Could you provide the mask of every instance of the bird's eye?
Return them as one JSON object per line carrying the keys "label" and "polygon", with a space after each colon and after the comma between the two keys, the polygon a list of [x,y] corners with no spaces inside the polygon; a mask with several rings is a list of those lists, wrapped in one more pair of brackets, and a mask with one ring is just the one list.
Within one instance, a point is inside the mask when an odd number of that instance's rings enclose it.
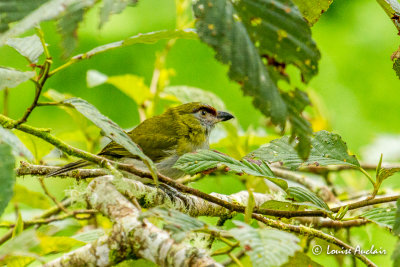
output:
{"label": "bird's eye", "polygon": [[205,116],[207,113],[205,110],[202,110],[201,113],[201,115]]}

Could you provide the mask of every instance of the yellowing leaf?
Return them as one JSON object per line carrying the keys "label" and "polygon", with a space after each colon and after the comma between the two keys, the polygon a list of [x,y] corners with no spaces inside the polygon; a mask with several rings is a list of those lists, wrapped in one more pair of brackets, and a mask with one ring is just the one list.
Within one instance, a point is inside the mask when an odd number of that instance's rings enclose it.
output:
{"label": "yellowing leaf", "polygon": [[27,188],[21,185],[17,184],[14,188],[14,195],[12,199],[12,202],[17,203],[22,203],[27,205],[33,208],[46,209],[51,207],[51,205],[49,201],[46,197],[46,196],[40,193],[28,190]]}
{"label": "yellowing leaf", "polygon": [[45,255],[50,253],[59,252],[65,252],[70,250],[74,247],[77,246],[81,246],[85,245],[85,243],[81,241],[76,240],[76,239],[64,236],[44,236],[44,235],[38,237],[40,241],[40,254]]}
{"label": "yellowing leaf", "polygon": [[132,99],[139,105],[143,104],[147,100],[152,98],[152,95],[148,86],[144,82],[144,78],[129,74],[124,75],[116,76],[109,77],[107,82],[115,86],[116,87]]}

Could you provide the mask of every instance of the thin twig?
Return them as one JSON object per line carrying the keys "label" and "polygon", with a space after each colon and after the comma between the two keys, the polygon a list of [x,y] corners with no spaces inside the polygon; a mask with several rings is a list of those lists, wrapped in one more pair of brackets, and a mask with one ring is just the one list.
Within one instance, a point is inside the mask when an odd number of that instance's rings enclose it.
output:
{"label": "thin twig", "polygon": [[71,214],[71,212],[64,207],[48,190],[44,182],[44,180],[41,176],[39,179],[39,183],[40,182],[42,189],[43,189],[45,194],[60,208],[60,210],[64,211],[67,214]]}

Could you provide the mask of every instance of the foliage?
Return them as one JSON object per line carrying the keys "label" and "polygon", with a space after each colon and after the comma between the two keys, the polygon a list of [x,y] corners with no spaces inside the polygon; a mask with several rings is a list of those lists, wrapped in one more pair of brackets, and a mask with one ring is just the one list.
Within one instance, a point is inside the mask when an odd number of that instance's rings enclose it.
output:
{"label": "foliage", "polygon": [[[124,27],[134,28],[137,24],[133,15],[142,3],[134,0],[60,0],[10,1],[0,0],[0,45],[6,45],[21,56],[15,65],[0,67],[0,88],[3,92],[3,113],[0,117],[0,202],[1,228],[9,229],[0,240],[0,264],[24,266],[47,262],[88,243],[97,244],[97,239],[109,236],[113,229],[124,225],[125,221],[107,216],[107,212],[125,214],[131,211],[117,205],[103,209],[87,206],[88,195],[96,179],[78,184],[56,178],[43,178],[48,165],[59,164],[69,160],[58,152],[82,158],[92,158],[104,143],[96,126],[109,138],[121,145],[144,162],[150,172],[136,174],[155,178],[157,195],[146,194],[139,202],[151,207],[149,200],[164,196],[161,202],[170,208],[158,207],[140,211],[141,224],[153,223],[169,242],[199,248],[213,256],[226,255],[237,264],[259,266],[318,266],[331,264],[334,257],[343,266],[342,258],[330,255],[328,262],[306,250],[316,243],[315,238],[336,246],[349,246],[348,240],[366,240],[363,229],[361,234],[349,229],[347,239],[331,229],[357,226],[370,223],[380,231],[393,231],[393,238],[398,238],[400,231],[399,200],[396,207],[386,204],[397,199],[398,195],[387,195],[381,184],[400,170],[399,165],[385,166],[382,157],[376,166],[360,163],[339,134],[327,131],[329,125],[320,122],[326,119],[309,83],[319,70],[320,53],[310,28],[332,4],[332,0],[221,0],[175,1],[174,26],[149,27],[144,31],[124,31]],[[208,103],[218,110],[239,110],[247,98],[240,98],[233,88],[239,87],[266,119],[252,121],[253,128],[244,128],[241,121],[249,120],[255,111],[245,104],[236,120],[214,130],[215,135],[210,138],[211,145],[222,151],[200,150],[180,156],[174,167],[189,174],[176,183],[163,176],[158,177],[166,184],[158,184],[156,166],[129,137],[122,128],[129,128],[142,121],[176,104],[197,101]],[[195,69],[199,63],[189,50],[197,46],[208,51],[200,42],[207,44],[215,53],[215,61],[204,57],[201,62],[211,62],[227,73],[226,86],[212,89],[212,80],[218,78],[212,66],[206,75],[186,76],[185,69]],[[135,198],[146,190],[153,192],[154,186],[147,181],[133,189],[121,180],[112,182],[130,203],[140,208]],[[377,0],[399,30],[399,2],[391,0]],[[360,170],[375,187],[364,198],[356,199],[361,191],[369,190],[358,173],[345,171],[349,169]],[[35,167],[39,178],[16,179],[26,166]],[[220,209],[221,213],[217,223],[209,217],[194,218],[185,213],[205,214]],[[118,164],[102,159],[99,165],[106,166],[113,175],[120,175]],[[119,261],[141,256],[123,250],[123,258],[104,255],[107,259]],[[399,77],[400,51],[392,54],[393,68]],[[176,65],[176,53],[186,50],[184,67]],[[392,256],[394,267],[398,265],[400,247],[397,243]],[[146,64],[131,59],[131,54],[143,52]],[[60,122],[59,126],[48,125],[53,111]],[[142,25],[156,24],[156,16],[149,17]],[[127,15],[123,23],[112,18],[116,14]],[[56,30],[60,35],[61,53],[53,34]],[[159,50],[150,57],[145,53],[149,47]],[[367,264],[371,265],[365,255],[353,254]],[[212,206],[195,206],[197,198]],[[84,78],[85,73],[87,86],[97,89],[83,90]],[[123,94],[116,99],[111,86]],[[81,179],[79,170],[71,174],[72,178]],[[113,28],[112,35],[106,37],[107,27]],[[285,129],[290,129],[291,133],[279,138]],[[185,214],[171,209],[171,202]],[[125,61],[112,61],[121,54]],[[34,163],[15,164],[20,159]],[[88,42],[95,34],[99,42]],[[96,33],[86,27],[95,24]],[[143,245],[135,240],[134,249]],[[104,58],[111,64],[99,64]],[[301,217],[312,217],[312,224],[308,221]],[[396,189],[396,182],[393,178],[391,187]],[[89,196],[101,199],[105,196],[99,195]],[[348,117],[350,104],[343,119]],[[14,98],[7,98],[10,91]],[[221,194],[207,194],[213,191]]]}

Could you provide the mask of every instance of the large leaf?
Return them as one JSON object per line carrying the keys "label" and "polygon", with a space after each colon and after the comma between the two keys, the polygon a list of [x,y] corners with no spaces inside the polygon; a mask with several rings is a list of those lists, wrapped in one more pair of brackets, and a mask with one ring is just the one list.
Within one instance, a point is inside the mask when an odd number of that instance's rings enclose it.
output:
{"label": "large leaf", "polygon": [[49,0],[28,0],[30,1],[22,0],[0,0],[0,18],[1,16],[0,25],[0,33],[5,31],[9,29],[9,24],[17,21],[23,18],[35,9]]}
{"label": "large leaf", "polygon": [[334,0],[293,0],[293,1],[297,6],[304,17],[309,23],[311,25],[312,25],[317,22],[320,17],[329,7],[333,1]]}
{"label": "large leaf", "polygon": [[257,49],[261,55],[267,55],[276,61],[288,64],[293,64],[299,68],[305,81],[309,81],[318,71],[318,62],[320,54],[314,42],[311,38],[311,30],[304,20],[302,15],[291,0],[244,0],[240,1],[232,1],[236,11],[254,44],[258,41]]}
{"label": "large leaf", "polygon": [[164,30],[135,35],[124,40],[119,41],[103,45],[95,48],[85,53],[74,56],[75,59],[80,58],[89,58],[95,55],[114,49],[131,45],[140,43],[149,44],[155,43],[161,40],[166,39],[180,38],[183,39],[197,39],[197,33],[192,29],[186,29],[184,30]]}
{"label": "large leaf", "polygon": [[361,214],[360,216],[381,226],[386,227],[392,230],[395,222],[396,210],[396,208],[374,208],[370,210]]}
{"label": "large leaf", "polygon": [[[0,249],[0,259],[4,259],[8,256],[21,254],[25,254],[39,244],[39,241],[35,233],[35,229],[30,229],[25,231],[24,231],[20,234],[14,238],[6,242]],[[4,262],[0,262],[1,265]]]}
{"label": "large leaf", "polygon": [[101,28],[108,19],[111,14],[117,14],[121,12],[125,9],[127,5],[133,5],[137,3],[137,0],[103,0],[103,5],[100,11],[100,22],[99,27]]}
{"label": "large leaf", "polygon": [[279,139],[274,140],[270,143],[250,153],[246,158],[258,158],[270,162],[279,162],[293,170],[302,166],[315,165],[319,166],[334,165],[348,165],[357,168],[361,166],[355,156],[348,153],[348,149],[346,144],[339,135],[327,132],[328,131],[320,131],[315,134],[311,141],[312,148],[308,159],[304,161],[299,157],[295,150],[295,142],[290,142],[289,137],[285,136]]}
{"label": "large leaf", "polygon": [[228,230],[239,242],[241,246],[245,249],[246,254],[250,256],[253,266],[267,267],[272,266],[279,266],[287,262],[290,256],[293,256],[297,250],[301,248],[298,244],[299,240],[295,235],[274,229],[256,229],[240,221],[233,221],[239,227]]}
{"label": "large leaf", "polygon": [[22,38],[11,38],[7,40],[7,45],[11,46],[12,47],[19,52],[22,56],[26,57],[29,61],[33,63],[37,63],[39,57],[44,51],[42,44],[38,36],[36,35],[26,37]]}
{"label": "large leaf", "polygon": [[69,56],[76,47],[77,40],[77,31],[79,23],[83,20],[83,18],[86,8],[93,6],[95,2],[94,0],[83,0],[85,1],[80,1],[73,3],[66,8],[58,22],[58,30],[62,36],[62,41],[61,43],[64,50],[64,55],[65,57]]}
{"label": "large leaf", "polygon": [[38,192],[32,191],[21,185],[17,184],[14,189],[14,195],[11,201],[15,203],[20,203],[24,204],[33,208],[42,209],[47,209],[51,207],[51,203],[49,201],[48,197],[45,196],[45,195]]}
{"label": "large leaf", "polygon": [[210,227],[203,222],[178,211],[170,209],[160,208],[153,208],[141,214],[140,218],[154,217],[163,219],[165,222],[164,228],[172,233],[171,237],[178,242],[182,241],[186,236],[188,232],[204,228],[205,226]]}
{"label": "large leaf", "polygon": [[116,87],[136,102],[139,106],[143,104],[146,100],[150,100],[153,96],[151,92],[149,87],[144,83],[144,79],[145,78],[130,74],[124,74],[126,75],[113,76],[108,78],[107,82],[115,86]]}
{"label": "large leaf", "polygon": [[200,150],[193,153],[188,153],[180,157],[176,163],[175,163],[174,167],[192,175],[215,168],[221,165],[228,167],[228,171],[238,174],[244,173],[250,175],[263,177],[278,185],[278,186],[286,190],[287,186],[286,181],[275,177],[275,176],[266,163],[262,161],[247,160],[239,161],[228,156],[222,153],[210,150]]}
{"label": "large leaf", "polygon": [[15,165],[15,160],[10,146],[4,143],[0,143],[0,201],[0,217],[4,210],[7,206],[13,195],[13,188],[15,181],[15,173],[14,169]]}
{"label": "large leaf", "polygon": [[[239,14],[231,2],[224,0],[199,0],[193,6],[195,15],[197,19],[196,26],[199,36],[201,40],[213,47],[217,53],[216,58],[224,64],[228,64],[230,68],[229,77],[233,80],[242,84],[242,89],[245,94],[252,96],[254,105],[262,111],[266,116],[270,116],[275,124],[279,124],[283,126],[286,120],[287,112],[287,108],[270,73],[263,64],[258,51],[250,37],[245,26],[239,19],[234,17]],[[261,11],[266,11],[265,7]]]}
{"label": "large leaf", "polygon": [[310,191],[307,189],[300,187],[289,187],[286,191],[288,195],[288,198],[291,198],[298,202],[309,202],[321,208],[329,211],[329,208],[327,204],[319,197],[314,193]]}
{"label": "large leaf", "polygon": [[33,160],[33,156],[32,154],[20,140],[12,131],[4,128],[0,126],[0,141],[8,144],[11,146],[13,154],[16,157],[23,157],[31,161]]}
{"label": "large leaf", "polygon": [[[12,17],[11,12],[17,10],[17,18],[12,21],[19,20],[14,26],[2,34],[0,36],[0,46],[4,44],[8,38],[17,36],[32,28],[40,23],[40,22],[50,20],[56,18],[68,9],[68,7],[81,2],[89,5],[95,1],[91,0],[51,0],[46,2],[42,1],[35,0],[33,5],[30,2],[32,1],[25,1],[18,0],[10,2],[10,5],[5,4],[8,8],[6,13],[10,14],[10,17]],[[29,10],[25,10],[24,4]],[[44,3],[43,5],[39,6],[40,3]],[[25,11],[21,12],[21,9]],[[25,4],[28,2],[29,4]],[[33,8],[38,7],[35,9]]]}
{"label": "large leaf", "polygon": [[29,71],[25,72],[17,70],[10,68],[0,67],[0,90],[1,90],[7,87],[8,88],[12,88],[18,86],[19,84],[24,82],[35,76],[36,73],[33,71]]}
{"label": "large leaf", "polygon": [[114,122],[105,116],[100,113],[95,107],[84,100],[79,98],[71,98],[62,102],[68,104],[72,106],[78,111],[90,120],[96,125],[103,130],[108,137],[128,150],[131,154],[139,156],[148,167],[155,178],[156,176],[156,168],[153,162],[142,151],[138,145],[134,143],[130,137]]}
{"label": "large leaf", "polygon": [[87,231],[75,235],[71,237],[79,241],[87,243],[90,243],[96,240],[105,234],[104,230],[100,229],[95,229]]}

